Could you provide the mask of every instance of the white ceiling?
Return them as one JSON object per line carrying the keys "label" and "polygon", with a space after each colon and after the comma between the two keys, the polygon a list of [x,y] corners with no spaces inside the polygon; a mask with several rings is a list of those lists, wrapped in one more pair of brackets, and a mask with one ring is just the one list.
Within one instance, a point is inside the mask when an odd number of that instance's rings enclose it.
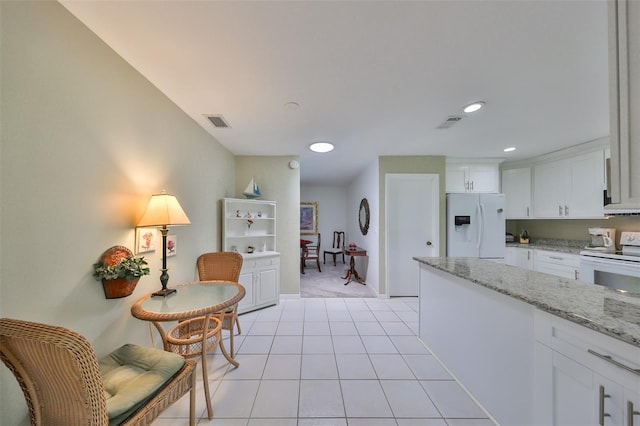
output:
{"label": "white ceiling", "polygon": [[[300,155],[303,184],[346,184],[379,155],[431,155],[514,159],[527,158],[609,135],[606,1],[602,0],[343,1],[125,1],[61,0],[63,5],[235,155]],[[436,128],[450,115],[462,114],[462,107],[475,100],[486,101],[487,107],[445,130]],[[329,154],[312,154],[307,146],[318,139],[332,141],[337,148]],[[231,124],[229,129],[215,129],[204,114],[220,114]],[[517,146],[515,153],[504,154],[503,147]],[[299,103],[297,111],[286,107],[287,101]]]}

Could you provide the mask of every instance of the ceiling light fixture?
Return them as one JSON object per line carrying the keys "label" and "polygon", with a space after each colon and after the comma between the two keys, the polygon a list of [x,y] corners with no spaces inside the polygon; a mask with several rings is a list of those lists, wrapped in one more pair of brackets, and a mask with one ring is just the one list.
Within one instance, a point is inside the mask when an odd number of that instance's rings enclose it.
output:
{"label": "ceiling light fixture", "polygon": [[477,111],[481,109],[485,104],[486,103],[482,101],[478,101],[468,105],[464,107],[463,111],[466,113],[472,113]]}
{"label": "ceiling light fixture", "polygon": [[328,142],[317,142],[310,145],[309,148],[311,151],[319,153],[324,153],[332,151],[334,149],[334,145],[332,143]]}
{"label": "ceiling light fixture", "polygon": [[516,150],[516,147],[508,147],[503,150],[505,152],[512,152]]}

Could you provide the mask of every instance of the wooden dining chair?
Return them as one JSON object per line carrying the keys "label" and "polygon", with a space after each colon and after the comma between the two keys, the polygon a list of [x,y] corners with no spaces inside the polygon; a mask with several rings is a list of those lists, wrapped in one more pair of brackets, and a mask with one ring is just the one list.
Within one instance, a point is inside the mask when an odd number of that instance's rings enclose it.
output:
{"label": "wooden dining chair", "polygon": [[304,266],[306,266],[306,260],[316,260],[317,267],[319,272],[321,272],[321,268],[319,258],[320,254],[321,240],[321,234],[318,232],[316,244],[308,244],[305,251],[303,253],[303,258]]}
{"label": "wooden dining chair", "polygon": [[326,263],[326,257],[328,253],[333,256],[334,267],[336,265],[336,259],[337,255],[341,254],[342,256],[343,264],[346,264],[344,250],[345,231],[334,231],[333,236],[333,240],[332,247],[324,250],[323,255],[323,263],[327,264]]}
{"label": "wooden dining chair", "polygon": [[1,318],[0,323],[0,358],[16,378],[24,394],[32,425],[90,425],[94,426],[121,425],[149,425],[167,408],[190,392],[190,426],[195,425],[195,374],[196,362],[159,349],[127,344],[99,360],[87,338],[69,329],[51,325],[6,318]]}
{"label": "wooden dining chair", "polygon": [[[242,255],[236,252],[209,252],[199,256],[196,263],[199,277],[199,281],[227,281],[238,282],[241,269],[242,269],[243,259]],[[219,318],[222,323],[222,329],[229,331],[229,352],[232,358],[234,355],[234,327],[237,328],[238,334],[242,334],[237,312],[238,308],[237,304],[228,308],[219,314]]]}

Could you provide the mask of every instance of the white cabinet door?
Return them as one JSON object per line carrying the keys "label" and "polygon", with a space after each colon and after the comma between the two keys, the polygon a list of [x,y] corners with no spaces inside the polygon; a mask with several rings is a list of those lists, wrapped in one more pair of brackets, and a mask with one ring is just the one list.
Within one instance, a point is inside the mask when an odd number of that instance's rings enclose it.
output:
{"label": "white cabinet door", "polygon": [[539,164],[534,167],[534,216],[537,218],[558,218],[565,217],[565,207],[568,212],[568,199],[569,187],[571,180],[570,163],[567,159],[547,163]]}
{"label": "white cabinet door", "polygon": [[536,250],[534,263],[536,271],[550,274],[566,278],[575,280],[579,279],[580,257],[577,255],[540,250]]}
{"label": "white cabinet door", "polygon": [[516,252],[518,249],[514,247],[506,247],[505,249],[504,265],[516,266]]}
{"label": "white cabinet door", "polygon": [[624,388],[619,384],[605,377],[598,374],[594,374],[594,381],[593,400],[592,405],[595,410],[594,414],[597,424],[609,426],[626,426],[624,419]]}
{"label": "white cabinet door", "polygon": [[593,407],[593,373],[590,369],[559,353],[554,351],[553,356],[552,380],[553,416],[553,425],[564,426],[575,426],[596,425]]}
{"label": "white cabinet door", "polygon": [[452,165],[446,165],[446,193],[462,193],[467,192],[466,170],[466,166]]}
{"label": "white cabinet door", "polygon": [[259,285],[257,289],[256,300],[256,305],[262,305],[272,303],[276,303],[279,296],[278,275],[278,267],[273,266],[259,268],[257,271]]}
{"label": "white cabinet door", "polygon": [[505,211],[507,219],[527,218],[531,217],[531,168],[528,167],[524,168],[502,170],[502,183],[501,190],[505,195]]}
{"label": "white cabinet door", "polygon": [[552,378],[553,388],[552,392],[553,404],[553,424],[560,426],[575,426],[596,425],[593,408],[593,372],[581,364],[559,353],[553,351],[553,365]]}
{"label": "white cabinet door", "polygon": [[508,265],[514,266],[525,269],[532,270],[534,266],[534,259],[533,250],[524,248],[516,247],[507,247],[505,250],[505,256],[504,263]]}
{"label": "white cabinet door", "polygon": [[467,170],[467,179],[469,190],[470,192],[499,193],[499,170],[497,165],[475,165],[473,166],[469,166]]}
{"label": "white cabinet door", "polygon": [[604,150],[599,150],[570,158],[546,163],[537,164],[534,168],[534,216],[538,218],[599,218],[603,217],[604,163]]}
{"label": "white cabinet door", "polygon": [[609,18],[610,112],[611,172],[612,205],[608,207],[615,209],[625,208],[640,209],[640,134],[640,66],[640,2],[633,0],[609,0]]}
{"label": "white cabinet door", "polygon": [[447,193],[481,192],[489,193],[499,193],[499,167],[497,163],[493,164],[466,164],[448,163],[446,166],[446,182],[445,184]]}
{"label": "white cabinet door", "polygon": [[259,256],[245,258],[240,276],[239,281],[245,288],[246,294],[239,304],[239,313],[243,313],[279,303],[279,255],[269,255],[263,256]]}
{"label": "white cabinet door", "polygon": [[604,151],[597,151],[582,155],[571,159],[570,165],[571,173],[571,188],[569,195],[567,216],[574,218],[586,218],[603,217],[604,211],[603,192],[605,188],[604,168]]}
{"label": "white cabinet door", "polygon": [[534,269],[534,251],[531,249],[521,248],[517,248],[516,251],[515,262],[515,266],[525,269],[532,270]]}
{"label": "white cabinet door", "polygon": [[624,419],[627,421],[626,425],[640,425],[640,389],[635,389],[624,388]]}
{"label": "white cabinet door", "polygon": [[247,271],[243,270],[239,277],[239,282],[245,289],[245,295],[243,299],[238,303],[238,308],[239,312],[245,312],[251,308],[255,304],[254,299],[254,275],[252,270]]}

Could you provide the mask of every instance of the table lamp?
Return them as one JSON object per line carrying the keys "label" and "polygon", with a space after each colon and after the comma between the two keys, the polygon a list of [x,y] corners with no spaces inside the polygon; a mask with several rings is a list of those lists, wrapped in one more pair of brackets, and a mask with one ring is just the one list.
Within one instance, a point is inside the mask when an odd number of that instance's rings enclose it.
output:
{"label": "table lamp", "polygon": [[155,194],[151,196],[145,212],[137,225],[138,227],[159,226],[162,234],[162,266],[160,280],[162,285],[162,289],[154,293],[153,296],[166,296],[176,292],[176,289],[167,289],[169,277],[166,264],[167,253],[166,253],[168,226],[175,225],[187,225],[191,223],[175,196],[167,194],[163,189],[162,194]]}

